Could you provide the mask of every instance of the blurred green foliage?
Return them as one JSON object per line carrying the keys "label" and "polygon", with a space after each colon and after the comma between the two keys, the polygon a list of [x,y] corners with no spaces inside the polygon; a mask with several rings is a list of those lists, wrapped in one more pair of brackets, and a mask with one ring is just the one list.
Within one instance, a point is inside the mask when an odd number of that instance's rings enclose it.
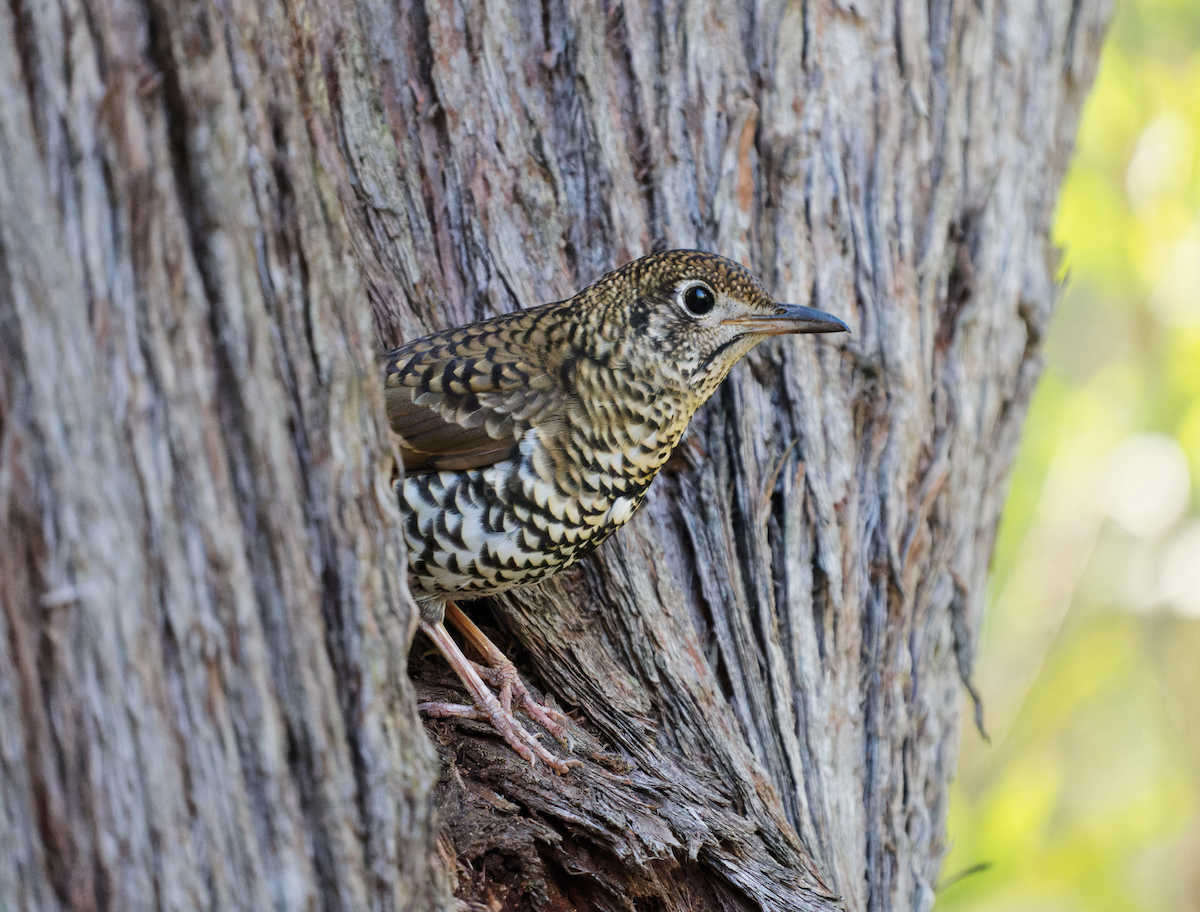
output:
{"label": "blurred green foliage", "polygon": [[1127,0],[1119,5],[1079,133],[1075,160],[1061,193],[1054,238],[1063,251],[1064,298],[1047,343],[1047,372],[1033,403],[998,544],[977,669],[992,744],[966,729],[950,814],[951,847],[936,905],[937,910],[1200,910],[1200,328],[1200,0]]}

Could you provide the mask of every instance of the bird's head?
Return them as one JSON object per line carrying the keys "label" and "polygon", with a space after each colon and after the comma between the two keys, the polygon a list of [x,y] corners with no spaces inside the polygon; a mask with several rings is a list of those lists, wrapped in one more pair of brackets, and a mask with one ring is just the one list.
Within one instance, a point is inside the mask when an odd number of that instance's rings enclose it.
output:
{"label": "bird's head", "polygon": [[842,320],[814,308],[776,302],[756,276],[737,263],[720,256],[688,250],[677,250],[643,257],[619,269],[597,285],[613,279],[615,295],[604,295],[611,301],[620,297],[620,306],[628,308],[628,316],[620,321],[609,316],[605,324],[619,328],[623,337],[619,342],[634,368],[647,367],[673,387],[702,403],[731,369],[754,345],[773,334],[846,332],[850,329]]}

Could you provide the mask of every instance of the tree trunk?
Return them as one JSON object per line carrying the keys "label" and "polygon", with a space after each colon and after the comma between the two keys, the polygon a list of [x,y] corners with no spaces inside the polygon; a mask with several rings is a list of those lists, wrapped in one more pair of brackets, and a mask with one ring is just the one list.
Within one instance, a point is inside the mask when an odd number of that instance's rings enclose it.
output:
{"label": "tree trunk", "polygon": [[[0,7],[0,638],[0,906],[21,909],[435,909],[462,898],[500,909],[929,909],[945,843],[945,805],[994,534],[1056,287],[1049,223],[1108,14],[1108,0],[742,3],[554,2],[537,7],[371,0],[14,0]],[[435,329],[569,295],[620,262],[669,246],[713,250],[750,264],[779,298],[815,304],[848,320],[853,336],[764,343],[702,411],[635,521],[579,569],[537,589],[465,607],[512,649],[531,680],[577,717],[581,766],[563,778],[527,765],[476,725],[420,722],[415,691],[442,693],[452,681],[418,638],[407,590],[378,357],[385,348]]]}

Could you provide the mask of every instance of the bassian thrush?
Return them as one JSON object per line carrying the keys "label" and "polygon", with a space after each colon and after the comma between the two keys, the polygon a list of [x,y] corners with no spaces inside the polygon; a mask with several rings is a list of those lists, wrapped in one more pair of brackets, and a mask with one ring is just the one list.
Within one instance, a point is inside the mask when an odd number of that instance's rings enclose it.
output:
{"label": "bassian thrush", "polygon": [[[813,308],[776,302],[754,275],[728,258],[679,249],[643,257],[612,272],[571,298],[434,334],[393,350],[386,358],[386,403],[390,425],[400,438],[404,475],[396,482],[408,551],[410,588],[421,606],[420,624],[470,691],[475,706],[425,702],[420,709],[435,716],[463,716],[488,721],[524,759],[540,758],[561,774],[570,766],[550,753],[512,714],[514,696],[525,712],[570,748],[561,713],[535,702],[509,661],[453,603],[534,583],[574,564],[629,520],[682,436],[692,416],[731,369],[755,344],[774,334],[848,331],[842,320]],[[447,617],[481,656],[485,664],[470,662],[444,627]]]}

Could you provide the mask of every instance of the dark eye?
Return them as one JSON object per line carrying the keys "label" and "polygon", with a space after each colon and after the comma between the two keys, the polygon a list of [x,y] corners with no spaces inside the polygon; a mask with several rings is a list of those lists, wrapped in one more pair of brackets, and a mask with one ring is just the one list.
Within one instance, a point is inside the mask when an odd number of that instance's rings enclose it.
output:
{"label": "dark eye", "polygon": [[704,285],[697,284],[690,287],[684,292],[683,298],[685,306],[690,313],[697,316],[705,315],[712,310],[715,304],[715,297],[712,291]]}

